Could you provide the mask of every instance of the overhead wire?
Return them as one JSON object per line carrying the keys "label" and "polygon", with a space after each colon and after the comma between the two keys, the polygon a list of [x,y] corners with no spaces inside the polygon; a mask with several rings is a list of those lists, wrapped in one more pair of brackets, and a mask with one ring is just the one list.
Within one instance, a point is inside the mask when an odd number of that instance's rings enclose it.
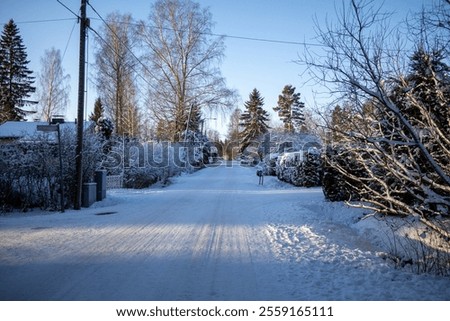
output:
{"label": "overhead wire", "polygon": [[41,23],[55,22],[66,21],[72,21],[77,19],[75,18],[59,18],[57,19],[51,19],[33,20],[19,21],[15,21],[16,24],[24,24]]}
{"label": "overhead wire", "polygon": [[[117,39],[121,39],[120,38],[107,22],[98,12],[89,2],[87,2],[88,4],[91,8],[105,25],[110,31]],[[143,63],[129,47],[125,45],[124,47],[144,69],[147,73],[151,74],[150,70],[149,70],[147,65]],[[101,37],[97,31],[90,27],[91,30],[106,44],[114,51],[116,50],[105,40]],[[131,67],[137,74],[141,79],[151,87],[153,87],[153,85],[146,79],[136,70],[135,70],[133,66],[131,66]]]}
{"label": "overhead wire", "polygon": [[[116,49],[112,47],[110,43],[103,38],[92,26],[89,26],[89,28],[98,38],[100,40],[112,51],[115,52],[116,50]],[[153,86],[147,79],[143,77],[139,71],[135,69],[136,68],[132,65],[129,65],[130,68],[134,71],[136,75],[148,85],[151,87],[153,87]],[[142,62],[139,63],[143,64],[146,67]],[[90,82],[94,83],[93,81]],[[138,90],[140,90],[139,87]]]}
{"label": "overhead wire", "polygon": [[75,23],[74,23],[70,33],[69,36],[68,40],[65,47],[62,57],[62,59],[60,60],[64,61],[64,58],[68,48],[70,41],[72,37],[73,32],[77,23],[75,20]]}
{"label": "overhead wire", "polygon": [[[279,44],[295,45],[308,46],[317,46],[321,47],[325,45],[323,45],[318,43],[304,42],[284,40],[274,39],[262,38],[243,36],[225,34],[221,34],[208,32],[200,32],[200,34],[217,37],[222,37],[226,38],[243,40],[252,41],[272,43]],[[144,24],[140,23],[139,25],[142,25],[148,28],[161,28],[147,24]],[[172,31],[179,31],[172,28],[165,27],[161,29]],[[106,23],[107,23],[107,20],[101,19]],[[97,20],[97,18],[92,18],[93,20]],[[133,25],[138,25],[137,23]],[[129,23],[132,24],[134,23]]]}
{"label": "overhead wire", "polygon": [[79,19],[80,19],[80,16],[72,10],[69,7],[59,0],[57,0],[57,2],[67,9],[70,12],[76,17]]}

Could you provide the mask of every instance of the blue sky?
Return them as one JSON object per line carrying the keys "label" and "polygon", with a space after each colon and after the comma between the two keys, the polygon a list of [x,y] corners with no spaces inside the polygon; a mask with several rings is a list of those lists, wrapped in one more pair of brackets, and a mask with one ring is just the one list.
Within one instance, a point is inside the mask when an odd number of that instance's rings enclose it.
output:
{"label": "blue sky", "polygon": [[[315,43],[314,16],[320,21],[333,18],[335,14],[335,3],[340,4],[339,0],[198,0],[202,7],[209,7],[215,23],[213,33],[241,37],[304,43]],[[271,112],[284,85],[291,84],[296,87],[307,107],[313,106],[316,88],[304,84],[305,80],[301,76],[303,67],[293,62],[304,49],[303,45],[248,40],[233,38],[226,38],[225,58],[222,65],[222,74],[226,78],[228,86],[237,90],[241,98],[237,107],[242,107],[252,89],[257,88],[265,99],[265,109]],[[67,119],[73,119],[76,114],[78,81],[78,58],[79,26],[73,18],[73,14],[55,0],[0,0],[0,22],[3,26],[11,17],[17,23],[31,62],[29,66],[35,73],[41,69],[40,60],[45,50],[54,47],[62,52],[66,51],[63,62],[65,72],[71,74],[71,101],[67,111]],[[104,17],[111,12],[131,13],[135,20],[147,19],[153,0],[90,0],[91,5]],[[423,4],[429,4],[431,0],[391,0],[384,3],[386,10],[396,12],[398,17],[404,18],[409,11],[419,11]],[[88,86],[87,113],[91,111],[96,95],[94,87]],[[59,0],[74,11],[78,12],[81,0]],[[102,22],[92,20],[92,28],[99,30]],[[92,34],[88,51],[92,56],[88,59],[93,62]],[[209,125],[219,129],[224,126],[219,120]],[[88,7],[88,16],[96,17],[95,13]],[[44,22],[40,20],[70,19],[66,20]]]}

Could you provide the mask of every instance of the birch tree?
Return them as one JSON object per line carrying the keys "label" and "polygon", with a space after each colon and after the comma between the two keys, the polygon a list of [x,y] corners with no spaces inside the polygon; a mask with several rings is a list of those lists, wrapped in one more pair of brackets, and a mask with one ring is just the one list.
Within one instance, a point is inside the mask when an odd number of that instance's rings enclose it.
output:
{"label": "birch tree", "polygon": [[102,28],[100,32],[96,34],[96,62],[95,66],[96,72],[97,91],[105,107],[105,114],[113,120],[116,134],[123,135],[135,136],[139,135],[139,112],[137,94],[136,74],[138,62],[132,50],[136,50],[137,43],[136,32],[136,26],[130,15],[126,14],[112,13],[107,16],[106,21],[107,25]]}
{"label": "birch tree", "polygon": [[62,62],[60,50],[53,48],[49,50],[46,50],[44,55],[41,59],[41,70],[38,76],[38,85],[37,89],[38,93],[38,106],[37,114],[40,119],[45,121],[50,122],[53,115],[65,113],[69,101],[70,87],[70,75],[64,73],[62,66]]}
{"label": "birch tree", "polygon": [[199,4],[190,0],[159,0],[154,3],[147,23],[142,23],[140,32],[143,42],[143,48],[146,54],[146,63],[148,67],[144,69],[148,82],[149,94],[147,103],[151,116],[160,129],[166,128],[165,133],[161,133],[160,137],[169,136],[173,140],[179,140],[186,128],[185,120],[192,105],[199,106],[200,110],[220,110],[227,109],[233,106],[235,93],[226,87],[225,79],[221,75],[219,64],[223,57],[224,47],[223,37],[217,36],[212,36],[212,28],[213,24],[210,12],[206,9],[202,9]]}

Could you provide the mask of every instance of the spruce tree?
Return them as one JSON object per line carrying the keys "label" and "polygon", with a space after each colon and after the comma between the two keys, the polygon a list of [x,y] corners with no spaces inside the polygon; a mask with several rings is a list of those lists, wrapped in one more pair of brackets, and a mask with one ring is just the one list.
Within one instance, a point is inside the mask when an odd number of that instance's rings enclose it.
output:
{"label": "spruce tree", "polygon": [[28,104],[35,103],[26,99],[36,90],[33,86],[34,81],[34,77],[31,76],[32,72],[28,69],[27,65],[29,62],[27,58],[26,48],[23,44],[18,28],[12,18],[4,27],[0,42],[0,122],[11,120],[24,120],[25,114],[23,107]]}
{"label": "spruce tree", "polygon": [[249,96],[249,100],[244,104],[245,108],[244,112],[240,116],[241,123],[240,124],[244,128],[241,134],[241,146],[240,151],[243,152],[251,143],[255,141],[264,134],[268,132],[269,126],[266,124],[269,120],[269,115],[267,111],[263,109],[264,99],[261,95],[259,91],[255,88]]}
{"label": "spruce tree", "polygon": [[426,117],[430,117],[439,129],[446,133],[448,138],[450,135],[450,68],[445,62],[445,58],[442,51],[434,50],[427,52],[422,46],[412,55],[410,65],[411,73],[407,79],[412,92],[414,96],[426,109],[429,114],[425,115],[416,108],[414,109],[407,105],[402,106],[406,115],[409,117],[411,122],[419,128],[427,126]]}
{"label": "spruce tree", "polygon": [[[411,57],[410,66],[410,72],[394,91],[392,97],[402,114],[420,135],[420,142],[427,150],[435,163],[441,167],[446,175],[450,175],[449,156],[450,144],[448,138],[450,134],[450,67],[445,62],[445,57],[441,50],[427,50],[420,45]],[[398,146],[394,149],[399,159],[408,157],[414,161],[415,167],[410,171],[417,175],[425,172],[432,182],[425,192],[409,188],[413,193],[403,193],[402,199],[410,202],[409,197],[415,197],[419,194],[421,198],[425,199],[425,193],[436,188],[442,179],[434,176],[434,170],[431,163],[423,156],[417,145],[405,145]],[[403,127],[390,120],[391,127],[398,130],[397,140],[412,139],[410,133]],[[437,207],[432,201],[428,201],[427,207],[431,207],[431,212],[437,211]],[[443,193],[446,198],[450,197],[449,191],[439,191],[435,194]],[[402,187],[406,185],[402,180],[397,180],[397,184]]]}
{"label": "spruce tree", "polygon": [[[194,103],[188,110],[188,111],[185,116],[184,127],[188,126],[188,130],[196,132],[200,132],[201,126],[202,121],[203,121],[201,109],[199,105]],[[188,120],[188,116],[189,118],[189,125],[187,124]],[[189,113],[190,111],[190,115],[188,115]]]}
{"label": "spruce tree", "polygon": [[101,98],[97,98],[94,105],[94,109],[90,116],[89,115],[89,120],[96,122],[102,117],[104,116],[104,108],[102,103]]}
{"label": "spruce tree", "polygon": [[283,89],[282,94],[278,98],[278,105],[272,109],[277,112],[280,119],[284,124],[284,128],[286,132],[291,132],[300,131],[305,121],[304,112],[303,114],[304,103],[300,101],[300,93],[295,93],[296,88],[291,85],[286,85]]}

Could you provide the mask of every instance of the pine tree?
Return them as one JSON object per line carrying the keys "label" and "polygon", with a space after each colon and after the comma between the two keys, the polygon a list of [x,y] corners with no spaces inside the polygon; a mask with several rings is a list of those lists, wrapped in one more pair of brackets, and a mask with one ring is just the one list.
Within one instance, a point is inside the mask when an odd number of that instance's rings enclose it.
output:
{"label": "pine tree", "polygon": [[282,94],[278,98],[278,105],[272,109],[278,113],[278,115],[284,124],[285,132],[291,132],[300,131],[304,125],[305,119],[303,110],[304,106],[304,103],[300,101],[300,93],[295,93],[296,88],[291,85],[286,85],[283,89]]}
{"label": "pine tree", "polygon": [[35,103],[26,99],[35,91],[35,87],[32,86],[35,78],[31,76],[32,72],[27,68],[28,60],[27,61],[26,47],[23,45],[19,30],[13,20],[11,19],[4,27],[0,42],[0,123],[9,120],[24,120],[25,114],[23,107],[28,104]]}
{"label": "pine tree", "polygon": [[241,133],[241,145],[240,149],[242,153],[252,142],[257,140],[259,137],[268,132],[269,126],[266,124],[269,120],[269,115],[267,111],[263,109],[264,102],[264,98],[261,96],[259,91],[255,88],[249,96],[249,100],[244,104],[245,108],[244,112],[240,116],[241,123],[240,125],[244,127],[243,131]]}
{"label": "pine tree", "polygon": [[101,98],[97,98],[94,105],[94,109],[90,116],[89,115],[89,120],[96,122],[102,117],[104,116],[104,108],[102,103]]}

